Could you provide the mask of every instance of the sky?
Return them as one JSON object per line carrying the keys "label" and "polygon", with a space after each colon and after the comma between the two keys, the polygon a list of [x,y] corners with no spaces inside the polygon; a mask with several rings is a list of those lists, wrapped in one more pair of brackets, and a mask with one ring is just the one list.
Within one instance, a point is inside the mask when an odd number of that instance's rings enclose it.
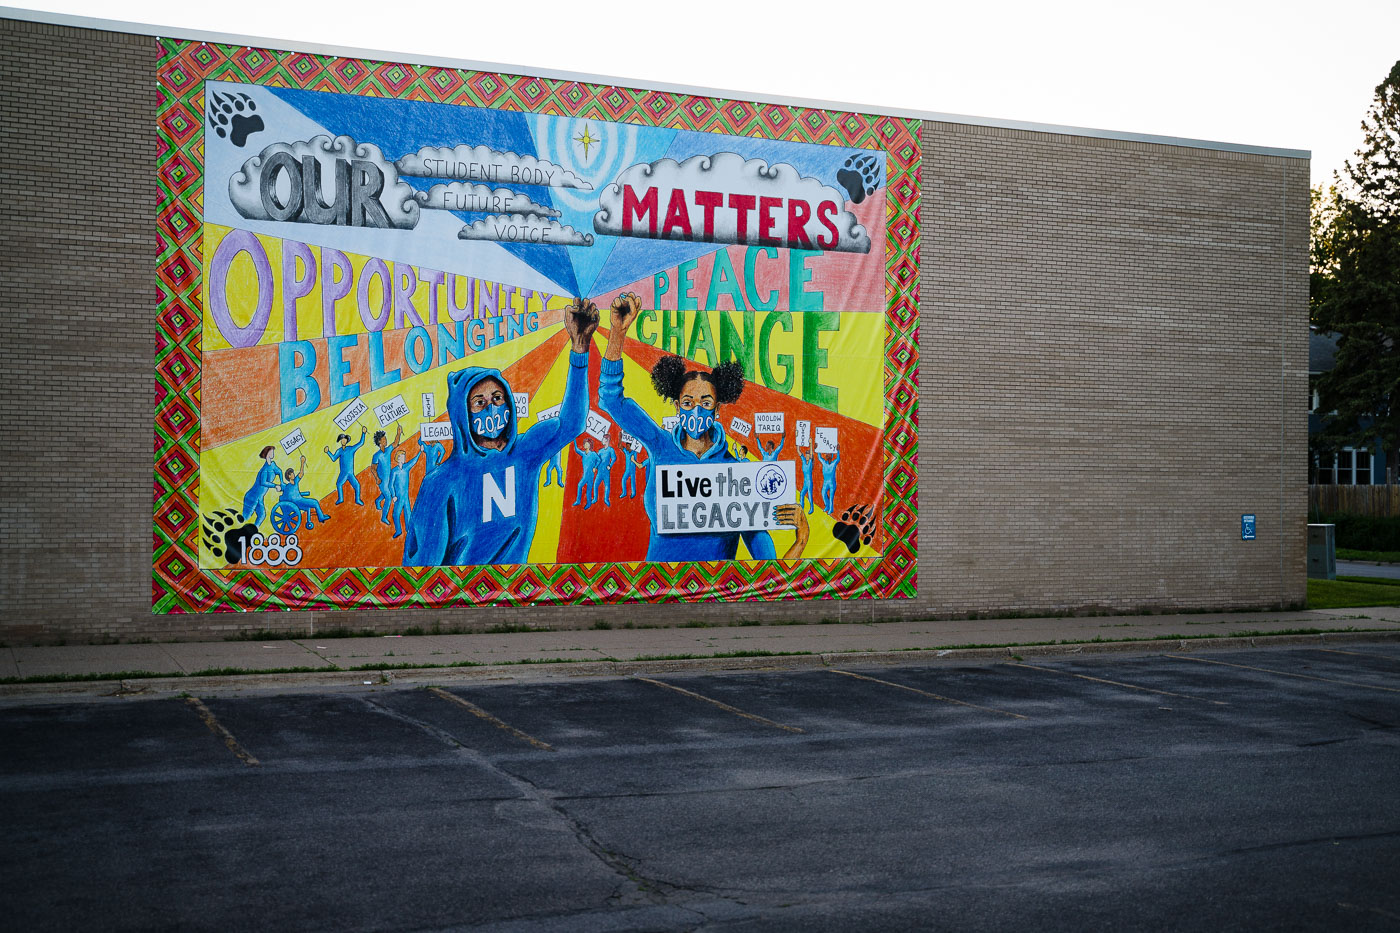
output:
{"label": "sky", "polygon": [[87,0],[33,0],[24,8],[244,36],[382,51],[403,62],[425,55],[502,64],[527,74],[534,67],[620,77],[636,87],[660,82],[740,92],[734,95],[759,100],[771,95],[1123,131],[1312,151],[1312,182],[1327,182],[1361,144],[1360,123],[1378,85],[1400,55],[1400,1],[1343,0],[1321,3],[1172,0],[1170,4],[1056,3],[808,2],[625,0],[592,6],[555,0],[422,2],[379,6],[358,2],[243,0],[233,4]]}

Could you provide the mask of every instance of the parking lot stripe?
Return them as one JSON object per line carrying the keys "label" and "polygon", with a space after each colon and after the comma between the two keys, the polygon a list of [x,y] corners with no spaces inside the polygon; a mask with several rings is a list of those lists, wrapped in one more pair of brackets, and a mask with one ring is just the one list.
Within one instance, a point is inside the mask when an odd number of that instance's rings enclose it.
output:
{"label": "parking lot stripe", "polygon": [[251,766],[256,766],[260,764],[259,760],[242,747],[232,734],[220,723],[204,703],[198,697],[186,696],[184,701],[214,734],[219,737],[230,751],[246,765]]}
{"label": "parking lot stripe", "polygon": [[1329,678],[1238,664],[1210,659],[1181,655],[1166,655],[1174,659],[1196,661],[1202,663],[1214,664],[1298,678],[1387,692],[1400,693],[1400,688],[1393,688],[1359,683]]}
{"label": "parking lot stripe", "polygon": [[1167,696],[1190,699],[1215,705],[1230,705],[1225,702],[1176,693],[1118,681],[1109,680],[1057,669],[1028,664],[1023,662],[1013,662],[1012,666],[1022,667],[1065,675],[1099,683]]}
{"label": "parking lot stripe", "polygon": [[662,687],[711,704],[719,708],[743,718],[793,733],[805,733],[804,729],[779,723],[757,715],[749,713],[720,701],[659,680],[634,675],[633,679]]}
{"label": "parking lot stripe", "polygon": [[449,702],[459,705],[478,717],[537,749],[545,751],[554,751],[553,746],[533,737],[501,720],[473,703],[461,697],[436,687],[429,687],[427,692]]}
{"label": "parking lot stripe", "polygon": [[836,669],[829,669],[829,673],[838,674],[911,692],[926,697],[949,703],[1025,720],[1028,716],[994,708],[981,706],[893,682],[867,676],[848,671]]}
{"label": "parking lot stripe", "polygon": [[1318,651],[1361,657],[1379,659],[1395,662],[1400,662],[1400,658],[1393,656],[1363,652],[1347,651],[1339,649],[1335,649],[1317,648]]}

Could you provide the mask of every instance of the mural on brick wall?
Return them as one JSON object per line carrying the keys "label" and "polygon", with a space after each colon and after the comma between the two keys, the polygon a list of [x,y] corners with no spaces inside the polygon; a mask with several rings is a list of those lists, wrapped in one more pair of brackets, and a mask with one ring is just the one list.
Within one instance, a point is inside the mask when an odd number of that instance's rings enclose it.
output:
{"label": "mural on brick wall", "polygon": [[155,610],[184,611],[914,595],[918,122],[543,79],[162,39],[159,128],[162,143],[156,422]]}

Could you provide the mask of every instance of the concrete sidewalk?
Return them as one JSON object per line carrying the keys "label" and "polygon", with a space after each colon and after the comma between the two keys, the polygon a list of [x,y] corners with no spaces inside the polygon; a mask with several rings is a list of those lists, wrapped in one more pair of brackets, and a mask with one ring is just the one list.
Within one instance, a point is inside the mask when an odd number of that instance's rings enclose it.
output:
{"label": "concrete sidewalk", "polygon": [[0,648],[0,685],[0,697],[26,691],[16,681],[149,678],[153,675],[203,679],[269,673],[304,672],[308,683],[327,680],[318,674],[340,674],[347,683],[370,679],[402,679],[413,668],[446,675],[452,671],[518,676],[527,673],[516,665],[563,665],[585,661],[574,673],[606,673],[610,665],[625,664],[629,671],[683,659],[722,659],[809,656],[812,664],[835,655],[845,663],[901,652],[919,653],[1042,645],[1079,645],[1298,633],[1365,631],[1400,634],[1400,606],[1351,609],[1135,616],[1114,616],[790,625],[539,631],[471,634]]}

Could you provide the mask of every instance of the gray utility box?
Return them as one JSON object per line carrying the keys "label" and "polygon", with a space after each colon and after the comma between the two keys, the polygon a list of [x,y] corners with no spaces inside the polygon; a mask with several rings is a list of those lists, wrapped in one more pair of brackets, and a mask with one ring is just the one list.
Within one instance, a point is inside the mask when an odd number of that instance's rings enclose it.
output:
{"label": "gray utility box", "polygon": [[1332,580],[1336,578],[1335,524],[1308,524],[1307,553],[1308,557],[1307,576],[1311,578]]}

